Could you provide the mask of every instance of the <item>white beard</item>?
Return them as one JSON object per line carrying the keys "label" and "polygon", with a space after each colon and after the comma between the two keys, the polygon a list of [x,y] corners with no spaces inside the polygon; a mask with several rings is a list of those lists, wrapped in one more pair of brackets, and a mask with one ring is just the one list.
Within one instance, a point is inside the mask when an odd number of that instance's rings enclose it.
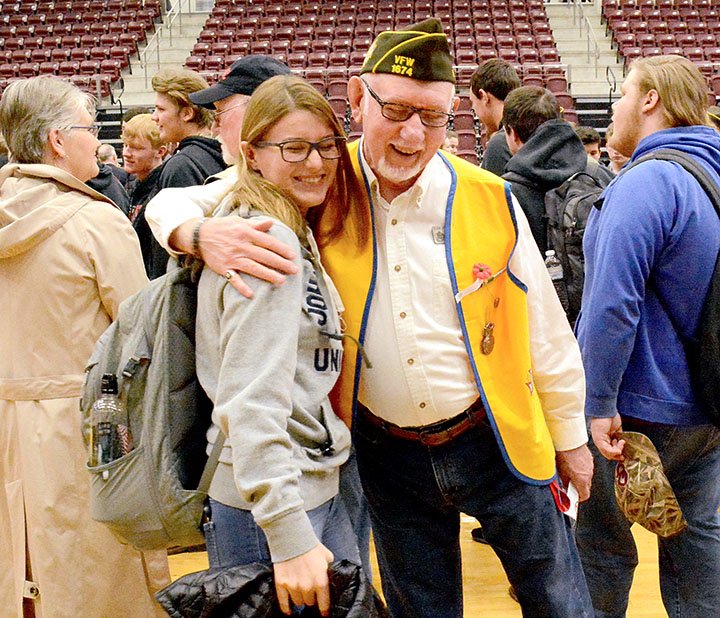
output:
{"label": "white beard", "polygon": [[411,167],[399,167],[389,164],[384,156],[378,161],[378,168],[375,174],[393,184],[401,184],[419,176],[423,169],[423,165],[418,163]]}

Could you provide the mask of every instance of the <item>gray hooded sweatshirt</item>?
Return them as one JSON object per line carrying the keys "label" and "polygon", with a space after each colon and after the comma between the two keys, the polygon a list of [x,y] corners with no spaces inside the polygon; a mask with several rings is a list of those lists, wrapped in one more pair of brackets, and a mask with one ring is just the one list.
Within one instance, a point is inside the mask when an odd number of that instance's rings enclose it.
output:
{"label": "gray hooded sweatshirt", "polygon": [[301,246],[295,233],[275,219],[270,233],[295,251],[300,272],[279,286],[242,275],[255,293],[251,300],[240,295],[226,280],[206,267],[199,283],[196,342],[198,379],[214,404],[213,425],[207,434],[212,446],[220,429],[228,437],[208,495],[223,504],[251,511],[256,522],[265,532],[273,562],[280,562],[303,554],[319,544],[306,513],[335,496],[338,490],[339,468],[349,455],[350,435],[344,423],[334,414],[328,396],[338,377],[342,360],[342,341],[328,336],[341,334],[337,294],[321,268],[316,251]]}

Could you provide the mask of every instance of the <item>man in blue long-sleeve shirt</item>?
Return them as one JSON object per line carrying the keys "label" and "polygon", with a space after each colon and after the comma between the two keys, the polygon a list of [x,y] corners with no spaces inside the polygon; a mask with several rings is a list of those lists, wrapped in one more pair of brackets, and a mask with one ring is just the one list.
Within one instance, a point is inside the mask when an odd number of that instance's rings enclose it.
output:
{"label": "man in blue long-sleeve shirt", "polygon": [[[590,422],[596,458],[591,500],[581,507],[577,532],[578,544],[597,617],[624,617],[638,554],[627,522],[616,505],[613,487],[614,460],[622,460],[624,442],[618,432],[628,430],[643,432],[654,442],[689,527],[675,538],[658,540],[662,597],[669,616],[720,616],[720,429],[710,423],[693,396],[683,343],[694,336],[720,248],[720,221],[708,197],[696,180],[677,163],[655,160],[641,163],[615,179],[605,192],[602,208],[592,210],[585,236],[586,275],[582,308],[577,328],[587,379],[586,414]],[[677,55],[636,60],[622,88],[622,96],[614,106],[614,134],[610,145],[633,160],[661,148],[673,148],[692,155],[720,184],[720,135],[706,125],[707,83],[693,64]]]}

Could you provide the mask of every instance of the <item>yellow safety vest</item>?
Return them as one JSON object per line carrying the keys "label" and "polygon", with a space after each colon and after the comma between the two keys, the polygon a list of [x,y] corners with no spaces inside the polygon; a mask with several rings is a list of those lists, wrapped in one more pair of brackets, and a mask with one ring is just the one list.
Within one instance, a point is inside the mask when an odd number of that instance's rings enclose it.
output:
{"label": "yellow safety vest", "polygon": [[[473,283],[473,266],[477,263],[487,264],[494,274],[508,267],[497,279],[464,297],[456,306],[466,347],[478,389],[505,460],[511,471],[524,481],[543,485],[555,476],[555,452],[532,377],[532,364],[530,355],[526,287],[509,269],[509,261],[517,242],[517,227],[510,201],[509,186],[496,176],[457,158],[448,159],[441,155],[453,177],[446,210],[445,233],[446,252],[453,293],[465,289]],[[345,307],[344,318],[347,334],[363,343],[375,284],[376,261],[375,241],[373,233],[365,246],[358,248],[351,237],[343,237],[321,248],[323,262],[338,289]],[[333,393],[334,410],[345,420],[349,422],[355,409],[362,366],[357,346],[347,337],[342,372]],[[370,195],[370,189],[362,171],[357,141],[349,146],[355,170]],[[492,325],[493,347],[489,354],[482,352],[482,341],[488,324]]]}

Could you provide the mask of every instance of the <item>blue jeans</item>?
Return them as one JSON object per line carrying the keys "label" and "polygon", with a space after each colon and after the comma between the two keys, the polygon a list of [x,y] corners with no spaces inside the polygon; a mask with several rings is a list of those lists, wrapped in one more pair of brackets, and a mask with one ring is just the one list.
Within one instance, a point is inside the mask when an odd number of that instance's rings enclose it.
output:
{"label": "blue jeans", "polygon": [[481,522],[488,541],[495,551],[518,595],[524,614],[532,617],[577,618],[591,615],[590,600],[568,520],[558,511],[549,487],[529,485],[518,480],[506,467],[487,419],[444,445],[429,447],[418,442],[391,437],[383,430],[372,425],[359,412],[354,423],[354,439],[360,473],[370,511],[383,589],[392,616],[399,618],[463,618],[460,542],[460,511],[475,517]]}
{"label": "blue jeans", "polygon": [[[660,583],[663,602],[670,618],[706,618],[720,616],[720,466],[720,429],[710,425],[683,427],[638,423],[630,418],[623,418],[623,430],[642,432],[651,439],[660,455],[665,473],[673,488],[689,527],[671,540],[658,538]],[[614,492],[614,478],[615,462],[608,461],[591,445],[595,461],[595,470],[590,501],[581,505],[576,534],[578,546],[597,618],[620,618],[625,617],[634,570],[638,562],[637,548],[630,530],[631,526],[617,507]]]}
{"label": "blue jeans", "polygon": [[[266,538],[262,530],[256,523],[250,511],[231,507],[210,499],[211,520],[203,525],[210,567],[225,567],[249,564],[256,562],[271,563],[271,558]],[[356,540],[342,500],[337,496],[318,507],[307,512],[310,522],[317,537],[333,554],[335,561],[345,559],[360,564]]]}
{"label": "blue jeans", "polygon": [[372,581],[372,567],[369,555],[369,547],[371,526],[367,503],[362,488],[358,470],[356,457],[354,448],[352,448],[348,460],[340,467],[339,495],[342,499],[356,537],[362,566],[369,581]]}

